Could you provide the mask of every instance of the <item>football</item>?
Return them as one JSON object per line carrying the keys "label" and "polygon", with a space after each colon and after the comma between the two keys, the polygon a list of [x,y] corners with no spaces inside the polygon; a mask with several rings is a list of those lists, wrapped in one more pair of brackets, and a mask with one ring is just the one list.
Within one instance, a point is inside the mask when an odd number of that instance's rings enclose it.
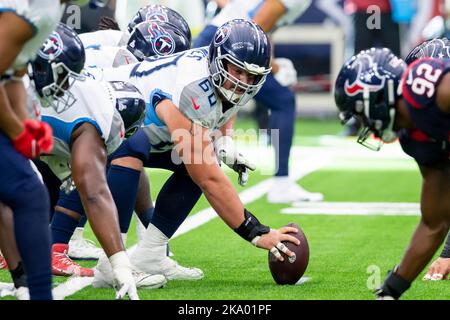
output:
{"label": "football", "polygon": [[309,249],[308,242],[304,233],[298,225],[294,223],[290,223],[286,226],[298,228],[298,233],[288,233],[300,240],[300,244],[298,246],[291,242],[283,241],[283,242],[290,250],[296,254],[295,260],[291,259],[285,254],[281,253],[284,258],[284,262],[278,261],[273,254],[269,252],[269,266],[272,276],[276,283],[281,285],[290,284],[294,284],[298,282],[305,272],[307,268],[309,260]]}

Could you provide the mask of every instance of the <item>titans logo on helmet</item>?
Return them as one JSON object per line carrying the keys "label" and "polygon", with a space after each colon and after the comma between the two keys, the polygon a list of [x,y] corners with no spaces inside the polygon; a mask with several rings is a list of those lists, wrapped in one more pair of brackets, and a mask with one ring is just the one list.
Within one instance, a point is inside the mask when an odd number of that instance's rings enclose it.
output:
{"label": "titans logo on helmet", "polygon": [[155,6],[151,11],[149,10],[146,15],[146,21],[157,21],[168,22],[169,20],[167,13],[162,10],[159,9],[158,6]]}
{"label": "titans logo on helmet", "polygon": [[228,27],[226,26],[222,26],[217,30],[216,35],[214,39],[214,45],[217,47],[224,43],[228,38],[230,34],[230,31]]}
{"label": "titans logo on helmet", "polygon": [[[375,92],[383,88],[385,84],[385,77],[377,73],[377,66],[373,62],[371,57],[367,55],[362,56],[353,63],[348,67],[356,72],[351,73],[356,76],[352,79],[347,79],[344,86],[344,90],[348,96],[354,96],[364,91],[364,88],[368,88],[370,92],[371,91]],[[363,63],[364,62],[360,60],[364,58],[367,59],[368,64],[370,67],[368,72],[362,72]]]}
{"label": "titans logo on helmet", "polygon": [[172,54],[175,50],[176,45],[174,40],[170,34],[162,27],[155,23],[150,23],[148,29],[151,39],[153,49],[158,55],[163,56]]}
{"label": "titans logo on helmet", "polygon": [[51,54],[55,58],[57,57],[62,53],[63,49],[63,42],[60,36],[57,32],[53,32],[46,41],[38,53],[40,57],[41,57],[48,60]]}

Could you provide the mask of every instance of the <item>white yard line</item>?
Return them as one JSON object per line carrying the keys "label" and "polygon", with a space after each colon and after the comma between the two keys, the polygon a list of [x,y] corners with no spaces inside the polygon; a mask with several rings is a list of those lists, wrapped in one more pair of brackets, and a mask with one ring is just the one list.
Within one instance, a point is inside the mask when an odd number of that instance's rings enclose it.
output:
{"label": "white yard line", "polygon": [[373,203],[367,202],[321,202],[319,203],[296,203],[293,207],[282,209],[280,213],[287,214],[321,215],[381,215],[392,216],[390,215],[399,216],[416,216],[420,215],[420,203],[382,203],[377,202]]}

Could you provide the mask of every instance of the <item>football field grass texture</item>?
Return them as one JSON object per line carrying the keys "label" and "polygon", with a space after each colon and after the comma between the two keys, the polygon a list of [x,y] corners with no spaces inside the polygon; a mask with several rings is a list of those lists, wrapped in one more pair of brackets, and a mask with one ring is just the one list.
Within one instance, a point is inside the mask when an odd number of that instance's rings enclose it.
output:
{"label": "football field grass texture", "polygon": [[[217,217],[171,240],[170,244],[174,257],[181,265],[199,267],[206,276],[200,281],[169,281],[164,288],[153,290],[139,290],[140,299],[157,300],[235,299],[240,300],[268,299],[273,300],[300,300],[373,299],[372,290],[401,259],[419,219],[419,215],[382,215],[383,213],[367,215],[301,214],[283,214],[282,210],[294,206],[289,204],[269,204],[260,185],[270,177],[258,171],[252,173],[247,187],[238,187],[235,173],[225,170],[240,193],[249,189],[259,191],[260,197],[245,206],[263,222],[275,229],[294,221],[303,229],[309,242],[310,252],[309,264],[304,276],[309,280],[300,285],[280,286],[273,281],[268,266],[267,252],[256,248],[241,239]],[[340,128],[335,123],[310,121],[301,123],[297,129],[296,145],[290,165],[293,171],[298,167],[304,167],[319,158],[327,160],[322,167],[300,179],[298,183],[309,190],[324,193],[326,202],[352,202],[364,207],[364,202],[403,203],[418,203],[420,194],[421,178],[416,166],[411,159],[403,155],[398,145],[386,146],[386,152],[375,153],[364,150],[352,140],[333,137]],[[421,282],[425,269],[402,299],[441,299],[446,300],[450,298],[450,282]],[[98,289],[88,286],[65,298],[79,300],[114,299],[114,289]],[[170,173],[159,170],[149,170],[153,200]],[[210,206],[203,196],[192,212],[191,217]],[[133,220],[130,230],[127,247],[131,247],[137,242]],[[12,282],[7,271],[0,271],[0,282]],[[54,287],[66,282],[68,278],[54,277]],[[88,238],[96,240],[88,227],[85,234]],[[94,262],[80,262],[85,266],[95,267]]]}

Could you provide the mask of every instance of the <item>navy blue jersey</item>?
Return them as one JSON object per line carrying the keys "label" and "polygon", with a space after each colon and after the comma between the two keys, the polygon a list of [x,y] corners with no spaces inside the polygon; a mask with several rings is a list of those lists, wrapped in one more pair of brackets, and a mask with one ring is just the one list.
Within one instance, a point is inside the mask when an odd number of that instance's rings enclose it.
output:
{"label": "navy blue jersey", "polygon": [[411,130],[402,130],[400,133],[400,140],[403,150],[420,164],[425,165],[433,165],[449,159],[450,147],[450,115],[442,112],[438,107],[436,103],[436,95],[438,86],[443,76],[450,71],[450,60],[444,59],[438,59],[424,58],[416,61],[408,67],[403,76],[402,85],[402,93],[407,105],[408,110],[417,129]]}
{"label": "navy blue jersey", "polygon": [[450,158],[449,160],[450,152],[446,149],[442,148],[442,146],[423,132],[417,129],[408,130],[404,129],[399,132],[399,138],[403,151],[410,156],[414,158],[419,165],[429,166],[433,166],[445,164],[445,163],[450,164]]}

